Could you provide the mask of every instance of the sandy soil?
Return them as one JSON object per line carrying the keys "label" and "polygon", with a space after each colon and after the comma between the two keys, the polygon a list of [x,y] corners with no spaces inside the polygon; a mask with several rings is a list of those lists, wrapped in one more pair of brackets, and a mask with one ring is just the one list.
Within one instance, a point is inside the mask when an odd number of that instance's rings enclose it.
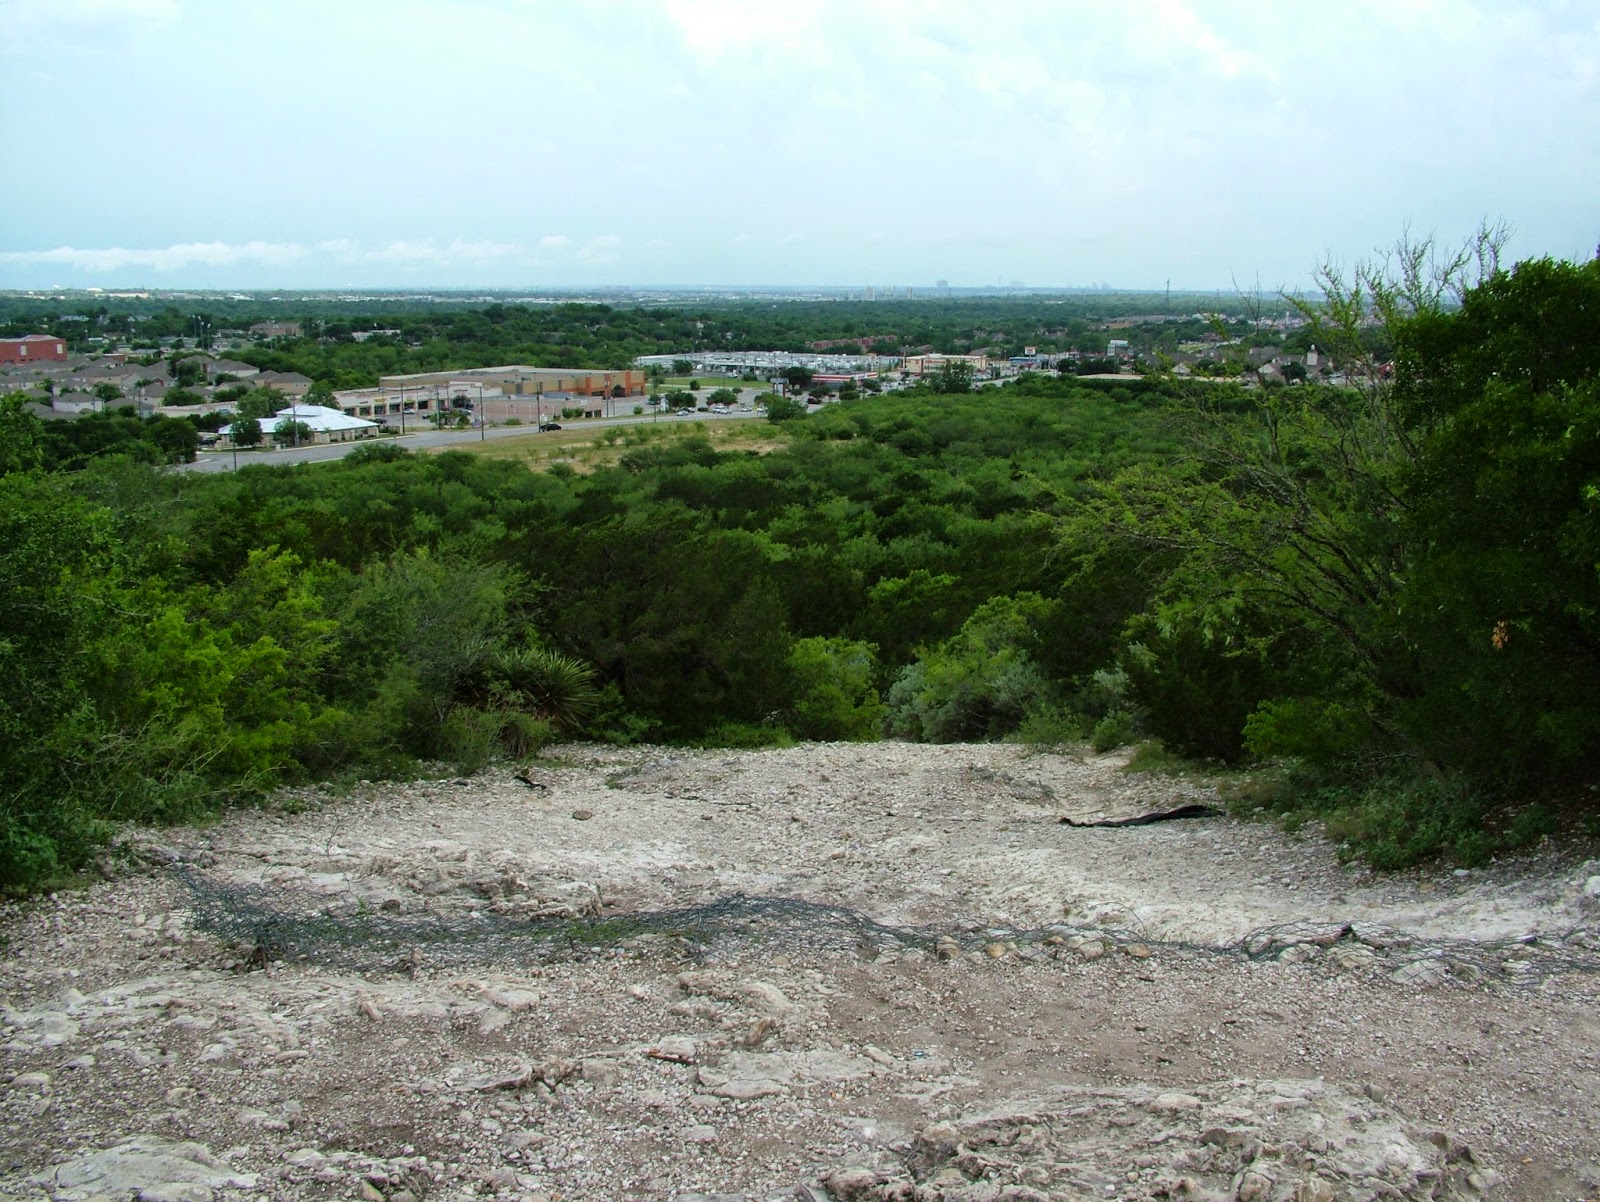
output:
{"label": "sandy soil", "polygon": [[1047,754],[1012,747],[877,745],[743,753],[566,747],[521,779],[506,770],[463,781],[364,786],[344,797],[289,793],[275,811],[238,813],[205,830],[129,832],[129,858],[93,887],[4,913],[1,1190],[17,1198],[716,1199],[1066,1200],[1079,1199],[1589,1198],[1600,1192],[1600,863],[1561,848],[1483,870],[1379,876],[1341,865],[1321,841],[1219,816],[1113,829],[1063,825],[1208,801],[1202,786],[1124,773],[1118,758]]}

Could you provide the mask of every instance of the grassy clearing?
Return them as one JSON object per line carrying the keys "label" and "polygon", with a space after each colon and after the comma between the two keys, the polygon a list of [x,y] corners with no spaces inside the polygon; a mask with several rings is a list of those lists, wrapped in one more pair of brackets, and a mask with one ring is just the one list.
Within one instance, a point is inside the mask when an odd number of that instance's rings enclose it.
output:
{"label": "grassy clearing", "polygon": [[788,437],[763,419],[721,418],[714,420],[662,416],[659,420],[620,426],[587,427],[576,421],[560,431],[541,433],[532,430],[525,436],[506,437],[479,443],[465,443],[434,450],[463,450],[486,458],[518,460],[535,470],[548,470],[557,464],[582,474],[616,463],[625,453],[651,445],[661,445],[688,438],[704,439],[719,451],[750,451],[765,453],[785,445]]}
{"label": "grassy clearing", "polygon": [[707,391],[722,387],[728,387],[736,390],[751,389],[758,391],[765,390],[768,386],[765,380],[747,381],[734,377],[705,375],[701,376],[678,376],[668,377],[659,383],[658,388],[663,393],[678,390],[688,390],[692,384],[698,383],[702,391]]}

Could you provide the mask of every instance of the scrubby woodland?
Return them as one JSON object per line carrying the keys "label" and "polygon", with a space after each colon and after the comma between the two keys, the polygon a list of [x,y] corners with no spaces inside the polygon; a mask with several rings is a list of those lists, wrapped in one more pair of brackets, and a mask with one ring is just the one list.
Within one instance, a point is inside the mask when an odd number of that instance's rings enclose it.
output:
{"label": "scrubby woodland", "polygon": [[1156,740],[1175,756],[1243,769],[1238,803],[1325,819],[1333,836],[1382,866],[1444,853],[1468,864],[1600,811],[1600,262],[1460,260],[1431,276],[1422,255],[1331,285],[1311,333],[1351,370],[1352,387],[1252,388],[1151,376],[1104,383],[1034,375],[983,393],[909,392],[842,402],[777,425],[762,451],[717,451],[691,428],[626,434],[617,460],[583,474],[452,452],[427,457],[376,445],[332,464],[190,476],[110,454],[51,469],[43,427],[16,402],[0,411],[0,885],[31,889],[89,864],[115,820],[187,820],[294,779],[410,773],[440,761],[462,772],[566,736],[745,747],[789,740]]}

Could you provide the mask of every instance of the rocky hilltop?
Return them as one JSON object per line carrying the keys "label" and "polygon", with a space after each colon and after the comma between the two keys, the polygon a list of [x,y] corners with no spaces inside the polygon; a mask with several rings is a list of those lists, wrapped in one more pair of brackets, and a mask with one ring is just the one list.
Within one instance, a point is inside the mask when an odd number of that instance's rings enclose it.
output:
{"label": "rocky hilltop", "polygon": [[559,1199],[1044,1202],[1090,1199],[1579,1199],[1600,1190],[1600,862],[1557,851],[1489,868],[1380,877],[1340,864],[1325,843],[1217,814],[1202,786],[1124,773],[1120,759],[1002,747],[884,744],[747,752],[566,748],[519,774],[296,794],[201,830],[130,831],[100,884],[5,911],[2,1192],[27,1199]]}

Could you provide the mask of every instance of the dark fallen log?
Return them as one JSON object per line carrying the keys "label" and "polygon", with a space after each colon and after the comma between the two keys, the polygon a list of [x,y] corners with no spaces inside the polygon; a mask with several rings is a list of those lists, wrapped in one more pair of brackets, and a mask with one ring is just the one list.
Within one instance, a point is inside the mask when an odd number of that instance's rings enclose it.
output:
{"label": "dark fallen log", "polygon": [[1063,816],[1059,823],[1075,827],[1096,828],[1140,826],[1181,819],[1218,816],[1223,812],[1215,807],[1202,804],[1188,804],[1173,809],[1114,820],[1088,821],[1079,821]]}

